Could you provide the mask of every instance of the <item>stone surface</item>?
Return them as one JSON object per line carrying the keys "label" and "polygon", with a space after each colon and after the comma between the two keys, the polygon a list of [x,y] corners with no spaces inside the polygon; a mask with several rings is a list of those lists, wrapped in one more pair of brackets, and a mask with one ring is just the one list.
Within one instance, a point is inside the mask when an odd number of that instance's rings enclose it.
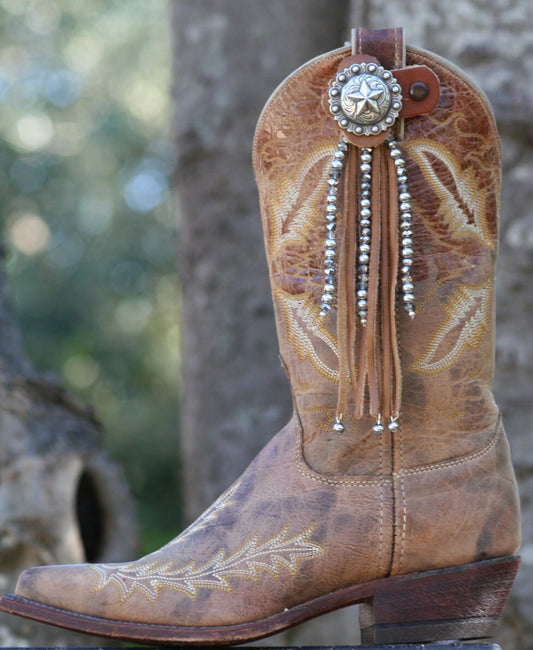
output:
{"label": "stone surface", "polygon": [[[54,379],[34,372],[21,347],[17,328],[10,309],[3,274],[0,269],[0,593],[12,592],[21,570],[35,565],[80,562],[88,560],[115,561],[133,557],[137,550],[137,525],[132,499],[119,469],[103,452],[100,444],[101,430],[88,409],[68,395]],[[42,645],[86,645],[94,640],[89,637],[30,622],[17,617],[0,614],[0,644],[21,646]]]}

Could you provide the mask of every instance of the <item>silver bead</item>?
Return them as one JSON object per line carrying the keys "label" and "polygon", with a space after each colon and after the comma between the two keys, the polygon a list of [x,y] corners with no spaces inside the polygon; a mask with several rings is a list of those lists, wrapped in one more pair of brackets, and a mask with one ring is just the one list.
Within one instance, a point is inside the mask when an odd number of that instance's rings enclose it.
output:
{"label": "silver bead", "polygon": [[333,425],[333,431],[336,433],[343,433],[345,429],[344,426],[340,420],[337,420]]}
{"label": "silver bead", "polygon": [[327,293],[331,294],[335,291],[335,287],[333,284],[329,283],[325,283],[324,288],[324,292]]}
{"label": "silver bead", "polygon": [[414,294],[410,293],[406,293],[403,297],[403,301],[406,303],[413,303],[414,301]]}
{"label": "silver bead", "polygon": [[325,257],[331,259],[335,258],[336,257],[336,253],[335,250],[331,249],[327,249],[325,252]]}
{"label": "silver bead", "polygon": [[381,423],[377,423],[373,426],[373,430],[375,434],[379,435],[383,433],[384,431],[384,427]]}
{"label": "silver bead", "polygon": [[411,197],[410,193],[406,191],[407,192],[402,192],[399,194],[399,198],[400,202],[409,201],[410,201]]}
{"label": "silver bead", "polygon": [[368,254],[367,253],[363,253],[359,255],[359,262],[363,264],[367,264],[370,260],[370,258]]}
{"label": "silver bead", "polygon": [[403,213],[410,212],[412,206],[411,206],[410,202],[406,201],[405,202],[401,202],[399,208],[400,206],[400,211],[402,212],[402,219],[405,219],[405,215]]}
{"label": "silver bead", "polygon": [[402,286],[402,289],[404,293],[409,294],[413,292],[414,288],[414,286],[412,282],[404,282]]}
{"label": "silver bead", "polygon": [[325,242],[325,245],[327,249],[332,249],[336,248],[337,242],[336,244],[336,240],[332,238],[328,238]]}
{"label": "silver bead", "polygon": [[366,289],[359,289],[357,292],[357,296],[360,298],[366,298],[368,295],[368,293]]}
{"label": "silver bead", "polygon": [[332,294],[328,293],[324,293],[321,298],[322,302],[326,304],[329,304],[333,302],[334,298]]}
{"label": "silver bead", "polygon": [[[367,244],[369,243],[362,243],[359,248],[360,252],[363,253],[369,253],[370,251],[370,246]],[[367,238],[368,240],[368,237]]]}
{"label": "silver bead", "polygon": [[391,433],[395,433],[399,428],[399,423],[395,420],[391,420],[388,425],[388,429]]}

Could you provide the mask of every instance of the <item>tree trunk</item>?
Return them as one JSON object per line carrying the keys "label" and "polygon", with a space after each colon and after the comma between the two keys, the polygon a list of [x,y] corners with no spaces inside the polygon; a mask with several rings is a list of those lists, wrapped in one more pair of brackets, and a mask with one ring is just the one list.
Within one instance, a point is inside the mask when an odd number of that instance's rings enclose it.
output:
{"label": "tree trunk", "polygon": [[315,55],[342,43],[346,4],[338,1],[333,11],[328,0],[270,0],[266,2],[212,0],[172,2],[173,52],[179,236],[179,261],[183,300],[183,369],[184,387],[182,437],[187,517],[193,518],[238,476],[261,447],[287,422],[290,412],[290,394],[280,366],[266,266],[257,194],[251,166],[251,149],[255,123],[268,96],[288,73]]}
{"label": "tree trunk", "polygon": [[[251,166],[251,149],[255,125],[265,101],[284,77],[312,57],[341,45],[349,34],[345,20],[348,3],[323,0],[271,0],[267,2],[212,0],[173,0],[172,7],[175,119],[179,239],[179,260],[183,297],[183,370],[182,445],[187,518],[192,519],[239,475],[256,453],[288,420],[290,413],[290,394],[279,360],[256,189]],[[357,615],[352,608],[323,617],[268,641],[272,644],[308,645],[344,643],[354,644],[357,640]]]}
{"label": "tree trunk", "polygon": [[[67,394],[55,380],[35,373],[21,346],[18,330],[9,308],[3,271],[0,266],[0,586],[3,593],[13,591],[17,577],[23,569],[36,565],[96,561],[111,562],[133,557],[137,551],[137,528],[133,502],[120,471],[103,453],[100,446],[101,431],[90,411]],[[41,646],[90,645],[90,637],[34,623],[16,617],[0,614],[0,641],[3,646]]]}
{"label": "tree trunk", "polygon": [[505,650],[520,650],[533,647],[533,602],[531,595],[533,568],[531,553],[533,546],[533,459],[531,440],[533,365],[533,337],[531,325],[533,318],[533,268],[531,264],[533,247],[533,216],[530,208],[533,198],[533,129],[531,119],[533,64],[531,56],[531,33],[533,29],[533,3],[529,0],[478,0],[428,1],[406,0],[402,3],[374,0],[363,3],[352,0],[352,20],[365,19],[366,26],[401,25],[407,27],[408,43],[429,49],[451,60],[472,76],[487,94],[495,111],[503,148],[503,181],[500,255],[497,274],[496,399],[502,409],[520,485],[523,510],[524,562],[518,576],[499,640]]}

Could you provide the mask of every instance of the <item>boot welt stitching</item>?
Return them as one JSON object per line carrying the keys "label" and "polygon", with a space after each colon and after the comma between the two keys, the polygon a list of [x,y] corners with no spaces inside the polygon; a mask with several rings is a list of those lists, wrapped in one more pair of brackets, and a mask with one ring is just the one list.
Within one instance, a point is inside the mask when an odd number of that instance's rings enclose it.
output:
{"label": "boot welt stitching", "polygon": [[454,467],[468,463],[479,459],[491,451],[503,435],[503,429],[501,426],[501,416],[499,416],[495,431],[491,439],[477,451],[471,453],[452,461],[444,461],[433,464],[422,466],[418,468],[404,469],[393,473],[394,477],[401,477],[420,474]]}
{"label": "boot welt stitching", "polygon": [[363,487],[383,487],[392,484],[392,476],[381,476],[373,478],[360,478],[336,477],[328,478],[327,476],[315,473],[306,466],[301,454],[301,450],[297,442],[294,450],[297,467],[300,474],[309,479],[331,486],[343,486],[350,487],[354,486]]}

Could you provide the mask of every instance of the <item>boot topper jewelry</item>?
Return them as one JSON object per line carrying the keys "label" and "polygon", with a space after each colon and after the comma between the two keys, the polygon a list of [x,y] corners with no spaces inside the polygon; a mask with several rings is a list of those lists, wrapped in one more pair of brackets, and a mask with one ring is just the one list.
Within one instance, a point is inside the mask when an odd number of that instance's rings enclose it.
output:
{"label": "boot topper jewelry", "polygon": [[[439,79],[427,66],[406,66],[402,29],[368,32],[352,29],[352,55],[342,60],[322,104],[339,126],[340,138],[332,161],[328,180],[323,293],[321,297],[320,316],[324,317],[336,309],[339,352],[339,392],[334,432],[341,433],[345,430],[342,421],[346,408],[348,380],[354,387],[354,417],[362,417],[364,413],[365,387],[368,391],[370,414],[377,420],[372,430],[380,435],[384,430],[383,421],[388,421],[388,430],[397,431],[401,397],[401,373],[396,320],[396,286],[400,279],[402,306],[412,320],[415,316],[415,293],[412,273],[413,259],[412,207],[405,161],[398,141],[403,137],[403,118],[430,112],[439,101]],[[362,331],[356,378],[354,357],[356,328],[355,313]],[[379,48],[379,59],[369,54]]]}

